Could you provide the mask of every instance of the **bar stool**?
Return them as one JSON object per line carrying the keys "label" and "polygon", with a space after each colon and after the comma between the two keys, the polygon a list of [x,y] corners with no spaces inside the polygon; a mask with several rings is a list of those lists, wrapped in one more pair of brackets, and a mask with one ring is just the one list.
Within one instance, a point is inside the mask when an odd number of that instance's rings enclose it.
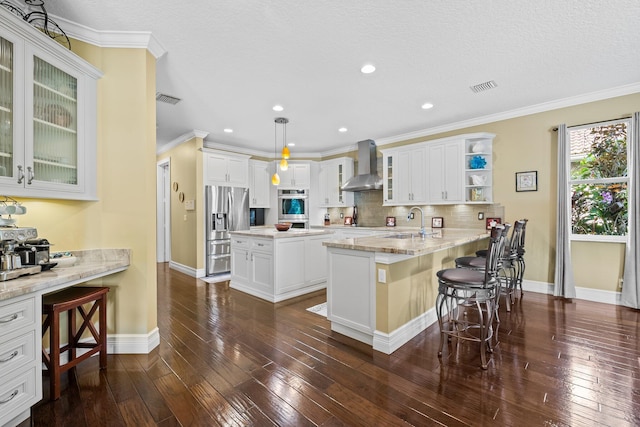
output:
{"label": "bar stool", "polygon": [[480,343],[481,368],[487,369],[486,351],[492,352],[491,340],[493,336],[492,320],[495,313],[496,295],[499,291],[498,266],[498,260],[504,249],[506,234],[502,225],[492,228],[484,270],[457,268],[453,268],[437,271],[439,287],[436,302],[436,308],[441,338],[438,354],[441,358],[445,343],[456,337],[459,345],[460,340],[468,340]]}
{"label": "bar stool", "polygon": [[[107,367],[107,348],[106,295],[109,290],[109,287],[85,287],[77,286],[43,296],[42,312],[45,317],[42,328],[43,337],[49,329],[49,354],[43,346],[42,354],[50,379],[50,400],[56,400],[60,398],[61,384],[60,378],[62,373],[67,371],[99,351],[99,365],[101,369]],[[62,312],[67,312],[68,324],[68,343],[60,348],[60,316]],[[96,343],[86,342],[80,342],[83,334],[86,330],[90,331]],[[96,311],[99,311],[99,326],[97,331],[91,320]],[[62,354],[68,351],[68,362],[62,365],[60,359]],[[76,310],[82,318],[82,324],[78,329],[76,323]],[[75,349],[90,349],[83,354],[77,357]],[[84,310],[83,304],[93,303],[88,312]]]}

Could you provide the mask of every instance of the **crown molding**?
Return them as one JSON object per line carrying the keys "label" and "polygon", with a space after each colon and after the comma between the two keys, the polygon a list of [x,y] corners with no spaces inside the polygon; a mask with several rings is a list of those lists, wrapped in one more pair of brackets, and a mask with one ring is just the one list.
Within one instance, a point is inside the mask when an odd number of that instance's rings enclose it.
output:
{"label": "crown molding", "polygon": [[495,122],[524,116],[593,102],[616,97],[628,95],[640,92],[640,82],[572,97],[570,97],[508,111],[475,118],[445,125],[402,134],[395,136],[377,139],[374,139],[378,146],[432,135]]}
{"label": "crown molding", "polygon": [[69,37],[100,47],[109,48],[140,48],[147,49],[157,60],[165,55],[167,51],[151,32],[145,31],[105,31],[97,30],[81,25],[58,16],[52,15],[54,19],[64,30]]}
{"label": "crown molding", "polygon": [[209,132],[197,130],[193,130],[182,135],[176,138],[168,143],[161,146],[156,150],[156,155],[158,155],[168,151],[183,143],[188,141],[194,138],[200,138],[204,140],[209,133]]}

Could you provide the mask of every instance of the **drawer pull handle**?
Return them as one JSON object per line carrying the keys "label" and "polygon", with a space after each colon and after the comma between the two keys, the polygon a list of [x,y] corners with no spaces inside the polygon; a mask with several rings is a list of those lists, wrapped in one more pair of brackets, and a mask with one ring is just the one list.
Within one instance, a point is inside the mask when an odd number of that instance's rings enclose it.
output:
{"label": "drawer pull handle", "polygon": [[7,399],[1,400],[0,399],[0,404],[4,404],[7,403],[17,396],[19,392],[19,390],[15,389],[12,393]]}
{"label": "drawer pull handle", "polygon": [[256,245],[261,247],[266,245],[263,245],[265,244],[260,243],[259,243]]}
{"label": "drawer pull handle", "polygon": [[16,357],[19,353],[17,350],[14,350],[11,354],[11,355],[4,359],[0,359],[0,363],[4,363],[9,361]]}
{"label": "drawer pull handle", "polygon": [[0,323],[9,323],[17,319],[19,314],[15,313],[14,314],[9,317],[11,318],[4,319],[0,319]]}

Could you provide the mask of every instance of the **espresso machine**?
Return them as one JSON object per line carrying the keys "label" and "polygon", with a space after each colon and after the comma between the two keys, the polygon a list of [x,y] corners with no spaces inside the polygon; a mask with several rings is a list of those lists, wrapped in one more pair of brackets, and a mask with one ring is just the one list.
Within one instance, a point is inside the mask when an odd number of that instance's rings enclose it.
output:
{"label": "espresso machine", "polygon": [[20,215],[26,213],[26,208],[16,201],[5,196],[4,200],[0,200],[0,281],[4,281],[19,277],[23,275],[39,273],[49,261],[49,243],[44,239],[37,239],[38,235],[35,227],[17,227],[13,215]]}

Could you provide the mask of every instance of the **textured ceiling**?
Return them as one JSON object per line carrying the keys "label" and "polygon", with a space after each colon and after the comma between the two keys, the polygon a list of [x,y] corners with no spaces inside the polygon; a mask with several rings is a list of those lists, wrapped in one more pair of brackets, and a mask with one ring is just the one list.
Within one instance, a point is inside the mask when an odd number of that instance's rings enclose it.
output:
{"label": "textured ceiling", "polygon": [[[201,0],[182,1],[170,0],[51,0],[45,4],[50,13],[98,31],[150,31],[167,51],[157,65],[157,91],[182,98],[178,105],[157,103],[157,144],[165,144],[195,129],[208,132],[207,141],[267,152],[274,151],[274,117],[289,117],[288,141],[297,143],[293,153],[325,152],[353,145],[359,140],[392,138],[402,134],[439,129],[459,123],[565,99],[623,87],[637,87],[640,80],[640,2],[636,0],[450,1],[416,0],[327,1]],[[476,94],[468,87],[494,79],[498,88]],[[373,75],[362,75],[359,68],[368,61],[378,68]],[[286,109],[279,114],[271,110],[273,104],[281,104]],[[431,111],[419,108],[426,101],[436,105]],[[345,134],[336,131],[341,126],[349,128]],[[223,128],[233,128],[233,134],[224,133]]]}

